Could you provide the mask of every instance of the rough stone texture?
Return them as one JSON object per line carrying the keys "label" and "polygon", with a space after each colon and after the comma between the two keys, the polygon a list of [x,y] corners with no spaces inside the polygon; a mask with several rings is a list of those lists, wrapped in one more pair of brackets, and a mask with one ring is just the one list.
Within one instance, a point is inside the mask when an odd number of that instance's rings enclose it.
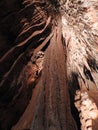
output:
{"label": "rough stone texture", "polygon": [[97,0],[55,0],[9,0],[1,0],[0,3],[0,130],[98,130],[98,71],[98,4]]}

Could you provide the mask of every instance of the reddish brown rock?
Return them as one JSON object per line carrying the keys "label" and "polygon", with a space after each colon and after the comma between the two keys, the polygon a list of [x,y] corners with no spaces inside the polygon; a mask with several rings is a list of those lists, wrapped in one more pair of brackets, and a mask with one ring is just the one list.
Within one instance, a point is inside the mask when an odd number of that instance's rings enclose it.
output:
{"label": "reddish brown rock", "polygon": [[98,11],[97,7],[98,3],[96,0],[91,1],[74,0],[76,1],[50,0],[36,0],[5,0],[1,0],[0,5],[0,130],[98,130],[98,89],[97,91],[98,83],[97,79],[98,75],[98,59],[97,57],[98,53],[97,49],[98,39],[97,31],[98,33],[98,17],[97,15]]}

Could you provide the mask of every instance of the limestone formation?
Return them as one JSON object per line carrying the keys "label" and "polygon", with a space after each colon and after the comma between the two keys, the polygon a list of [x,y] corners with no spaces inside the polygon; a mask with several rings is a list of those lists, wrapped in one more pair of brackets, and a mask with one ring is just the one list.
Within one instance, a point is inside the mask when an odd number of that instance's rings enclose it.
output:
{"label": "limestone formation", "polygon": [[0,3],[0,130],[98,130],[98,46],[98,4],[97,0],[1,0]]}

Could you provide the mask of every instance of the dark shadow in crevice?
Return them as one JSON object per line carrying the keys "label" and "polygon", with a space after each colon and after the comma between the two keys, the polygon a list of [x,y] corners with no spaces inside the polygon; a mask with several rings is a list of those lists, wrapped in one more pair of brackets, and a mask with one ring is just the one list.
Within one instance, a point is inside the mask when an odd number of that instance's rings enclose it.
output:
{"label": "dark shadow in crevice", "polygon": [[40,50],[44,52],[44,50],[45,52],[48,47],[50,43],[50,39],[46,44],[46,45]]}
{"label": "dark shadow in crevice", "polygon": [[75,106],[74,102],[76,91],[80,89],[78,81],[77,77],[78,79],[78,75],[74,73],[72,73],[72,78],[73,79],[69,80],[68,81],[69,92],[70,98],[71,112],[74,119],[76,123],[78,130],[81,130],[81,125],[79,115],[79,113],[76,107]]}

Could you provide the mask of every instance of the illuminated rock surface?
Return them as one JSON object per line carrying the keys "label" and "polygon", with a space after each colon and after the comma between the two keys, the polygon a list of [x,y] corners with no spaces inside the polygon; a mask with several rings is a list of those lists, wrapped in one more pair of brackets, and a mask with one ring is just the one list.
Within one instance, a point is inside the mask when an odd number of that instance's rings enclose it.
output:
{"label": "illuminated rock surface", "polygon": [[97,0],[55,0],[9,0],[1,0],[0,3],[0,130],[98,130],[98,4]]}

